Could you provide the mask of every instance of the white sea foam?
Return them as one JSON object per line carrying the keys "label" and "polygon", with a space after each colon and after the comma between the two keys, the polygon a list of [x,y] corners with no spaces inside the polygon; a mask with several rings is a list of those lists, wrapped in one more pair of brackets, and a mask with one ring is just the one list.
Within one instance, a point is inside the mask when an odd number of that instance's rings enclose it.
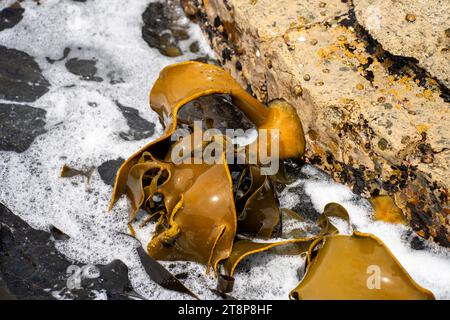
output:
{"label": "white sea foam", "polygon": [[[26,52],[36,58],[51,86],[50,91],[31,105],[46,110],[46,133],[38,137],[25,153],[0,152],[0,200],[34,228],[47,229],[50,223],[71,236],[70,240],[58,243],[57,249],[66,256],[81,263],[90,264],[107,263],[114,259],[121,259],[129,266],[132,285],[138,293],[150,299],[175,299],[188,297],[159,287],[149,279],[140,263],[135,250],[136,241],[117,232],[126,233],[127,205],[123,198],[111,213],[106,211],[112,189],[101,180],[96,170],[90,180],[79,176],[68,179],[58,177],[64,163],[79,169],[96,167],[105,161],[119,157],[125,158],[148,141],[123,141],[117,133],[129,129],[126,121],[114,102],[118,100],[124,105],[138,109],[142,118],[158,123],[157,116],[148,107],[148,93],[161,68],[169,64],[212,53],[202,36],[199,28],[186,20],[191,37],[200,41],[200,52],[176,58],[162,57],[157,50],[149,48],[141,37],[141,15],[150,1],[95,0],[83,3],[67,1],[47,0],[38,5],[31,0],[22,3],[26,10],[22,21],[16,27],[0,32],[0,44]],[[368,203],[355,198],[348,188],[334,183],[325,175],[308,166],[302,171],[311,177],[302,182],[317,211],[321,212],[325,204],[331,201],[342,203],[348,210],[354,225],[361,231],[374,233],[386,243],[417,282],[432,290],[438,298],[450,298],[450,261],[448,251],[431,245],[424,251],[413,251],[401,237],[407,228],[371,221]],[[261,253],[244,260],[237,270],[234,297],[249,299],[287,299],[289,291],[298,283],[297,270],[304,262],[300,257],[272,255]],[[202,298],[217,298],[208,288],[215,288],[214,275],[205,275],[205,267],[191,262],[161,262],[174,273],[188,273],[188,278],[183,282]],[[68,72],[63,61],[50,64],[44,57],[60,58],[65,47],[73,48],[68,58],[96,58],[100,76],[104,78],[104,82],[87,82]],[[149,239],[153,225],[138,230],[137,238],[145,245]],[[285,192],[281,200],[282,204],[292,207],[300,199],[294,194]],[[110,72],[123,79],[123,83],[112,85],[106,79]],[[158,124],[152,140],[161,134],[163,128]],[[96,292],[96,298],[105,298],[104,292]],[[66,298],[57,292],[53,292],[55,297]]]}

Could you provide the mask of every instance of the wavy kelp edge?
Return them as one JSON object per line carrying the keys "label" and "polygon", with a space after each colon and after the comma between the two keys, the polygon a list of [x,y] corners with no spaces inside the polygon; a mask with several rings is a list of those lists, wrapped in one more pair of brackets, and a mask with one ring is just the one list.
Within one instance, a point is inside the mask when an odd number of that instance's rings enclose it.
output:
{"label": "wavy kelp edge", "polygon": [[[371,234],[354,231],[352,235],[326,235],[315,240],[308,249],[304,275],[301,281],[289,294],[289,298],[293,300],[310,299],[356,299],[360,300],[371,299],[435,299],[433,293],[417,284],[396,258],[385,244],[378,238]],[[349,276],[350,283],[343,283],[339,285],[329,283],[316,285],[312,291],[307,288],[315,285],[310,282],[316,283],[320,281],[313,282],[317,268],[315,263],[321,253],[327,254],[326,248],[324,244],[328,241],[333,241],[338,239],[345,239],[351,241],[358,241],[361,239],[369,239],[374,241],[370,243],[370,248],[365,247],[366,252],[372,252],[379,247],[394,266],[398,269],[401,274],[395,273],[386,275],[386,272],[383,273],[383,280],[389,282],[397,282],[396,290],[376,288],[370,288],[368,284],[371,269],[365,268],[364,273],[367,277],[366,282],[362,286],[354,276]],[[354,274],[357,267],[354,262],[348,266],[346,264],[343,272],[350,274]],[[338,261],[341,261],[350,258],[340,251],[339,259],[334,267],[333,272],[343,264]],[[333,273],[333,279],[342,279]],[[339,287],[338,293],[334,293],[335,287]],[[346,292],[349,287],[355,289]],[[390,268],[383,267],[383,271]],[[380,265],[374,265],[381,269]],[[392,268],[391,264],[385,263],[388,265]],[[306,283],[307,289],[304,289]],[[366,260],[365,263],[370,264]],[[400,278],[402,274],[404,278]]]}

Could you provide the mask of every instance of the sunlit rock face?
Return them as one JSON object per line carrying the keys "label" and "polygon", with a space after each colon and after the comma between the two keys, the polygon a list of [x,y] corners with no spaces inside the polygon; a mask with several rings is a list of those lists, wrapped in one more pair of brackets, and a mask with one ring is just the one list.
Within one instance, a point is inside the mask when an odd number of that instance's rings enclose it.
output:
{"label": "sunlit rock face", "polygon": [[[151,48],[142,37],[143,15],[151,1],[130,1],[125,7],[122,1],[40,1],[40,6],[34,1],[22,1],[22,19],[12,27],[0,30],[0,41],[7,56],[0,55],[0,94],[8,93],[9,97],[0,97],[2,106],[7,105],[0,114],[0,126],[15,126],[27,142],[22,151],[0,150],[0,201],[36,231],[42,232],[42,242],[33,241],[39,245],[45,244],[45,253],[55,252],[58,273],[52,269],[46,274],[51,281],[43,283],[51,289],[54,279],[67,278],[66,268],[69,262],[81,267],[87,264],[106,265],[119,258],[126,266],[113,264],[111,270],[119,270],[120,279],[112,277],[108,283],[118,284],[117,292],[130,294],[128,284],[140,295],[148,299],[186,299],[189,295],[167,290],[149,280],[136,253],[136,242],[122,234],[127,232],[127,203],[121,199],[112,213],[108,214],[107,209],[117,168],[130,154],[161,135],[162,129],[158,117],[148,106],[148,93],[163,66],[186,60],[214,59],[211,49],[202,36],[199,27],[182,18],[179,25],[187,25],[190,40],[177,42],[183,54],[177,57],[164,57],[157,48]],[[405,268],[420,285],[430,289],[439,299],[450,298],[449,257],[448,252],[417,236],[406,226],[373,221],[370,204],[344,186],[333,182],[327,174],[308,165],[292,168],[297,180],[278,192],[281,206],[304,212],[307,220],[316,221],[329,201],[340,203],[347,209],[352,222],[358,230],[375,234],[383,240]],[[239,299],[287,299],[289,292],[299,283],[298,270],[305,262],[297,256],[267,254],[263,252],[242,261],[236,269],[233,296]],[[164,266],[202,299],[218,299],[209,289],[216,287],[216,278],[212,275],[205,276],[205,266],[192,262],[162,262]],[[105,295],[100,286],[98,291],[72,292],[62,280],[56,292],[41,289],[12,292],[19,297],[39,298],[53,296],[57,298],[119,298],[119,294]],[[14,254],[26,253],[33,257],[33,245],[24,251],[25,238],[34,239],[34,233],[31,229],[12,240],[9,228],[1,228],[1,248],[15,248]],[[66,64],[71,59],[95,61],[95,76],[104,81],[89,81],[67,69]],[[13,65],[25,77],[42,85],[37,87],[10,77],[7,61],[15,62],[23,58],[24,66]],[[140,220],[133,224],[144,248],[148,245],[148,237],[155,227],[152,223],[140,229]],[[19,275],[15,264],[6,263],[2,256],[0,260],[0,273],[9,272],[10,278],[2,277],[5,283]],[[81,174],[61,179],[60,173],[65,164],[80,171],[91,170],[90,180]],[[54,241],[48,231],[53,225],[68,235],[69,239]],[[38,260],[46,265],[54,260],[43,253]],[[14,1],[0,1],[0,11],[11,6]],[[249,71],[244,60],[236,65],[236,70]],[[8,129],[5,141],[14,144],[22,140],[10,138]],[[2,224],[11,225],[2,210],[0,218]],[[128,119],[141,124],[140,130],[128,124]],[[32,139],[27,132],[29,127],[33,132],[43,132]],[[219,59],[233,57],[226,51],[218,54]],[[396,104],[386,101],[386,108],[394,110]],[[281,87],[290,88],[281,78],[277,80]],[[29,290],[28,282],[15,285]],[[342,234],[347,231],[336,223]],[[258,96],[259,92],[253,85],[253,90]],[[11,109],[23,111],[8,113]],[[0,282],[0,293],[4,285]],[[37,280],[45,278],[40,274]]]}
{"label": "sunlit rock face", "polygon": [[420,65],[428,71],[448,88],[450,84],[449,74],[450,64],[449,54],[450,50],[450,31],[448,23],[450,19],[450,3],[445,0],[436,1],[431,4],[419,1],[407,4],[399,3],[395,10],[392,10],[391,1],[379,0],[354,0],[356,17],[365,28],[382,46],[386,50],[395,55],[417,59]]}

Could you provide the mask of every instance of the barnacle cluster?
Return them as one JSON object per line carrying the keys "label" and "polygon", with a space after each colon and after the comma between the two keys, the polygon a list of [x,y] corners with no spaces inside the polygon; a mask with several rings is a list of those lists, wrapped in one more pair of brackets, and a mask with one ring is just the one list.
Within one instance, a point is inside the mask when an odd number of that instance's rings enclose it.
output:
{"label": "barnacle cluster", "polygon": [[[155,231],[147,247],[148,254],[158,260],[187,260],[205,264],[207,272],[212,268],[218,276],[219,282],[218,288],[225,292],[233,289],[231,283],[237,266],[242,259],[254,253],[269,250],[275,254],[307,255],[304,279],[290,294],[291,299],[326,298],[387,299],[391,298],[428,299],[433,298],[432,293],[416,284],[380,240],[371,235],[354,232],[352,236],[337,235],[338,231],[330,221],[330,217],[343,219],[351,226],[347,211],[337,203],[328,203],[317,223],[317,232],[312,235],[300,229],[284,232],[283,223],[302,219],[298,213],[280,208],[274,186],[287,180],[280,174],[271,176],[264,174],[259,151],[270,153],[272,140],[263,142],[257,139],[245,147],[246,160],[255,153],[256,163],[229,161],[224,148],[214,149],[221,162],[196,162],[195,154],[207,151],[209,145],[192,138],[197,121],[201,122],[201,130],[208,128],[217,129],[209,141],[230,142],[223,131],[233,126],[272,130],[277,129],[278,158],[282,160],[302,157],[305,147],[303,130],[295,108],[282,101],[275,101],[267,107],[251,96],[227,73],[218,67],[197,62],[184,62],[169,66],[162,70],[151,91],[150,100],[152,109],[158,113],[166,129],[162,137],[146,145],[127,160],[118,171],[111,202],[111,208],[122,194],[126,194],[130,204],[129,227],[134,234],[131,224],[140,209],[148,214],[147,219],[156,221]],[[366,278],[372,265],[380,273],[371,285]],[[184,161],[173,161],[173,150],[184,153]],[[177,129],[183,127],[188,133],[179,139],[173,139]]]}

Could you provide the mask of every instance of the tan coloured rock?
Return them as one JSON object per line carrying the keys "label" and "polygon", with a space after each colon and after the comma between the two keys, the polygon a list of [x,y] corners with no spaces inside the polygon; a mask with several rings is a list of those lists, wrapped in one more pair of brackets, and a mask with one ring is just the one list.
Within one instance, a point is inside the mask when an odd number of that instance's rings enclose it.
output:
{"label": "tan coloured rock", "polygon": [[307,160],[330,173],[335,179],[351,186],[355,192],[368,196],[382,194],[391,194],[417,233],[450,247],[449,195],[450,135],[450,105],[441,97],[448,93],[434,79],[427,77],[421,69],[384,51],[354,19],[353,5],[337,0],[330,1],[300,0],[202,0],[189,0],[193,6],[202,8],[196,12],[197,19],[211,42],[221,62],[242,85],[246,86],[262,101],[267,102],[281,97],[296,107],[304,127],[307,141]]}
{"label": "tan coloured rock", "polygon": [[354,0],[356,18],[382,46],[386,50],[393,54],[418,59],[418,63],[449,88],[450,85],[449,71],[450,67],[450,1],[445,0]]}

